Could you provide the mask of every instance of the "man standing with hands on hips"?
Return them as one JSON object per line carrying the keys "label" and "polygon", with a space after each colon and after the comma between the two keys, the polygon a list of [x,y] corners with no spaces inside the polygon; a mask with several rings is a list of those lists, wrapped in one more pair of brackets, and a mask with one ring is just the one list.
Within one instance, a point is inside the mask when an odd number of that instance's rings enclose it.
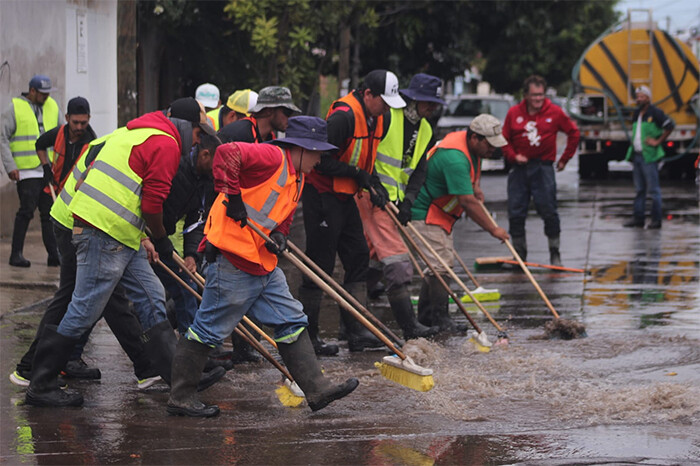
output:
{"label": "man standing with hands on hips", "polygon": [[[550,254],[550,264],[561,266],[560,247],[560,221],[557,209],[556,190],[556,183],[553,166],[555,162],[557,171],[562,171],[574,154],[579,141],[580,134],[576,125],[562,110],[545,97],[546,81],[541,76],[533,75],[525,79],[523,87],[525,97],[521,103],[511,108],[506,117],[503,128],[503,135],[509,143],[503,149],[505,158],[512,166],[508,176],[508,198],[509,232],[512,237],[512,244],[523,260],[527,258],[527,248],[525,223],[531,198],[534,202],[537,211],[544,222],[544,232],[547,237]],[[567,133],[567,145],[560,159],[556,162],[556,138],[559,131]]]}

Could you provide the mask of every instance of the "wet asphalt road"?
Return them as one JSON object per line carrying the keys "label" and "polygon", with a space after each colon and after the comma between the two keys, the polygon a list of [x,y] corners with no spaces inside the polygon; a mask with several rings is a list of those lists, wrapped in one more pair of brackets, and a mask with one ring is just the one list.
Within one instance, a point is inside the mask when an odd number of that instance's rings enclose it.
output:
{"label": "wet asphalt road", "polygon": [[[444,337],[429,345],[425,363],[435,370],[436,389],[426,393],[412,391],[380,378],[372,366],[385,352],[348,353],[342,342],[340,357],[322,359],[327,376],[337,380],[358,375],[362,384],[352,395],[319,412],[282,407],[273,392],[281,377],[267,362],[237,366],[221,382],[200,395],[205,401],[219,404],[222,413],[218,418],[202,420],[168,417],[165,412],[168,391],[154,388],[140,393],[126,357],[104,323],[98,324],[84,355],[87,362],[102,369],[101,382],[70,382],[85,395],[85,406],[78,409],[46,409],[23,406],[24,392],[6,379],[31,340],[43,306],[23,307],[49,296],[55,271],[37,264],[44,258],[40,246],[32,250],[34,275],[25,277],[3,268],[2,285],[0,412],[0,462],[9,464],[497,464],[523,462],[533,464],[599,464],[610,461],[655,464],[688,464],[700,460],[700,242],[698,190],[694,185],[665,181],[662,188],[666,218],[662,230],[623,229],[620,225],[631,217],[633,190],[629,176],[598,182],[580,183],[572,166],[558,176],[563,262],[567,266],[587,269],[588,274],[533,271],[535,277],[562,317],[585,323],[589,338],[567,342],[537,339],[550,313],[524,274],[500,270],[478,270],[475,274],[485,288],[498,288],[504,297],[486,307],[511,336],[511,346],[477,354],[463,336]],[[470,267],[476,257],[509,255],[507,249],[471,222],[459,221],[455,229],[456,248]],[[488,175],[482,181],[488,205],[501,225],[507,227],[505,175]],[[541,221],[532,210],[527,225],[530,262],[548,263],[548,253]],[[326,299],[322,324],[326,338],[336,338],[337,307]],[[385,297],[372,302],[373,310],[395,329]],[[297,217],[291,238],[303,248],[303,225]],[[284,263],[292,291],[298,286],[299,274]],[[483,316],[473,315],[493,339],[496,333]],[[416,276],[412,290],[417,294],[420,284]]]}

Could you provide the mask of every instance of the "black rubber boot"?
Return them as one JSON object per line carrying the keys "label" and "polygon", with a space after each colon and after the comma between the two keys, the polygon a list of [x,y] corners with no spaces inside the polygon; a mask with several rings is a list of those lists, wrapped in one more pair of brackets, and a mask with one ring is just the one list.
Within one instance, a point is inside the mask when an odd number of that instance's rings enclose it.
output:
{"label": "black rubber boot", "polygon": [[29,405],[51,407],[82,406],[83,398],[81,394],[72,391],[60,389],[57,379],[60,369],[64,367],[73,350],[75,345],[78,340],[58,334],[56,325],[47,325],[37,346],[32,366],[31,381],[25,397],[25,403]]}
{"label": "black rubber boot", "polygon": [[177,415],[193,417],[215,417],[220,411],[217,405],[206,405],[197,398],[197,387],[211,348],[198,342],[182,337],[179,342],[173,359],[172,370],[172,382],[169,400],[167,406],[167,412],[172,415]]}
{"label": "black rubber boot", "polygon": [[525,236],[512,236],[512,244],[514,248],[523,261],[527,261],[527,245]]}
{"label": "black rubber boot", "polygon": [[99,369],[90,367],[81,359],[68,361],[64,370],[60,373],[67,378],[71,378],[91,380],[97,380],[101,379],[101,373]]}
{"label": "black rubber boot", "polygon": [[12,250],[9,260],[9,265],[16,267],[26,268],[31,266],[31,262],[25,258],[24,259],[23,255],[21,251]]}
{"label": "black rubber boot", "polygon": [[31,262],[23,257],[23,248],[28,227],[31,219],[26,219],[25,217],[17,215],[15,218],[12,240],[11,253],[9,260],[9,265],[17,267],[31,267]]}
{"label": "black rubber boot", "polygon": [[644,228],[644,225],[645,221],[644,217],[633,217],[632,219],[628,221],[623,224],[623,227],[632,228]]}
{"label": "black rubber boot", "polygon": [[[235,332],[231,336],[233,347],[233,351],[230,359],[232,364],[236,364],[252,362],[259,362],[261,358],[258,352],[244,339]],[[247,328],[253,336],[257,337],[256,333],[246,325]]]}
{"label": "black rubber boot", "polygon": [[548,237],[548,243],[550,255],[550,264],[556,266],[562,266],[561,258],[560,253],[560,237]]}
{"label": "black rubber boot", "polygon": [[308,404],[312,411],[317,411],[325,407],[332,402],[348,395],[358,386],[359,382],[356,378],[350,378],[341,384],[335,385],[325,378],[315,354],[307,332],[303,331],[295,342],[289,343],[279,343],[278,350],[293,379],[304,393]]}
{"label": "black rubber boot", "polygon": [[333,356],[338,354],[339,350],[338,345],[325,343],[319,336],[319,324],[320,306],[322,298],[322,291],[317,288],[307,288],[302,286],[299,291],[299,299],[308,318],[308,325],[307,329],[309,334],[310,339],[314,348],[315,354],[325,356]]}
{"label": "black rubber boot", "polygon": [[403,332],[404,339],[407,340],[422,337],[429,337],[439,333],[439,327],[430,327],[422,325],[416,318],[408,289],[404,284],[399,286],[391,288],[387,293],[390,305],[396,320]]}
{"label": "black rubber boot", "polygon": [[[422,305],[425,312],[430,312],[432,326],[437,326],[440,332],[463,332],[467,330],[466,324],[457,324],[449,315],[449,295],[436,276],[426,275],[427,283],[427,291],[426,295],[427,301]],[[443,276],[444,281],[449,284],[449,277]]]}
{"label": "black rubber boot", "polygon": [[[340,310],[342,320],[345,326],[348,340],[348,347],[351,352],[360,352],[368,348],[381,348],[384,344],[352,315],[341,307]],[[345,283],[344,287],[356,300],[366,308],[368,299],[366,282]]]}
{"label": "black rubber boot", "polygon": [[422,281],[421,289],[420,290],[417,308],[417,318],[418,322],[425,326],[429,327],[432,326],[432,312],[430,308],[430,292],[431,288],[430,281],[430,277],[426,276]]}
{"label": "black rubber boot", "polygon": [[[142,339],[144,342],[146,352],[149,356],[151,362],[151,366],[162,379],[169,385],[171,385],[171,375],[173,360],[177,344],[177,340],[170,322],[166,320],[157,324],[143,334]],[[200,373],[200,378],[198,391],[205,390],[222,378],[227,371],[221,367],[216,367],[208,372]]]}

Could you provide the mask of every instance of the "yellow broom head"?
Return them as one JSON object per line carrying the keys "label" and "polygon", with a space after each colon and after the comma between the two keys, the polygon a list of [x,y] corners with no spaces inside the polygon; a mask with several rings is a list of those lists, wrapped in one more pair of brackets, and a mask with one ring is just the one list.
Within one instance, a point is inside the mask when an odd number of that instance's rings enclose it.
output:
{"label": "yellow broom head", "polygon": [[[500,300],[501,296],[500,292],[496,289],[485,289],[480,286],[471,292],[474,297],[480,302],[489,302],[496,301]],[[464,303],[470,303],[473,301],[469,295],[465,295],[460,299]]]}
{"label": "yellow broom head", "polygon": [[478,351],[485,353],[491,352],[492,343],[488,339],[487,335],[483,331],[480,333],[475,332],[477,331],[472,331],[470,335],[471,335],[468,341],[474,344]]}
{"label": "yellow broom head", "polygon": [[382,376],[399,384],[418,391],[430,391],[434,386],[434,381],[432,376],[433,370],[419,366],[409,356],[404,361],[395,355],[383,357],[382,362],[376,362],[374,366],[379,369]]}
{"label": "yellow broom head", "polygon": [[279,400],[283,406],[290,407],[297,407],[303,403],[305,399],[305,397],[303,393],[295,382],[291,382],[290,380],[285,378],[284,384],[277,388],[275,391]]}

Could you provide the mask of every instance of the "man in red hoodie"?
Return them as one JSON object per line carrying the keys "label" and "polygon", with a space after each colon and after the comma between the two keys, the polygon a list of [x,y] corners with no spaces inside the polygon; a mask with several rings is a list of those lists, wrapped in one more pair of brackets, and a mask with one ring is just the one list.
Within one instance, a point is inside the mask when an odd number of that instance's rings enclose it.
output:
{"label": "man in red hoodie", "polygon": [[[82,163],[74,169],[71,181],[64,186],[64,193],[74,193],[67,203],[73,218],[73,243],[76,247],[77,266],[75,287],[70,305],[59,325],[47,325],[37,345],[31,381],[26,397],[26,404],[41,406],[80,406],[84,400],[79,393],[60,390],[56,376],[64,366],[76,342],[100,317],[115,288],[120,285],[125,289],[145,332],[142,338],[147,352],[154,354],[154,365],[162,368],[159,375],[170,383],[170,368],[176,340],[166,314],[164,288],[147,262],[172,255],[173,247],[166,235],[162,220],[162,205],[169,193],[172,179],[177,171],[181,156],[188,153],[202,131],[215,135],[208,123],[203,109],[193,98],[177,99],[167,111],[150,113],[131,121],[124,127],[91,143]],[[144,234],[145,227],[150,228],[152,240]]]}
{"label": "man in red hoodie", "polygon": [[[561,171],[574,154],[579,141],[579,131],[576,125],[562,110],[545,97],[546,81],[541,76],[533,75],[525,79],[523,88],[525,97],[520,104],[511,108],[506,117],[503,128],[503,135],[509,144],[503,147],[504,156],[512,166],[508,176],[508,194],[509,232],[512,238],[512,244],[522,259],[526,261],[527,251],[525,228],[525,223],[531,197],[534,202],[537,211],[544,221],[544,232],[548,238],[551,264],[561,265],[560,251],[560,221],[557,210],[556,195],[556,183],[553,165],[555,161],[557,171]],[[567,133],[567,145],[558,162],[556,160],[556,138],[559,131]]]}

